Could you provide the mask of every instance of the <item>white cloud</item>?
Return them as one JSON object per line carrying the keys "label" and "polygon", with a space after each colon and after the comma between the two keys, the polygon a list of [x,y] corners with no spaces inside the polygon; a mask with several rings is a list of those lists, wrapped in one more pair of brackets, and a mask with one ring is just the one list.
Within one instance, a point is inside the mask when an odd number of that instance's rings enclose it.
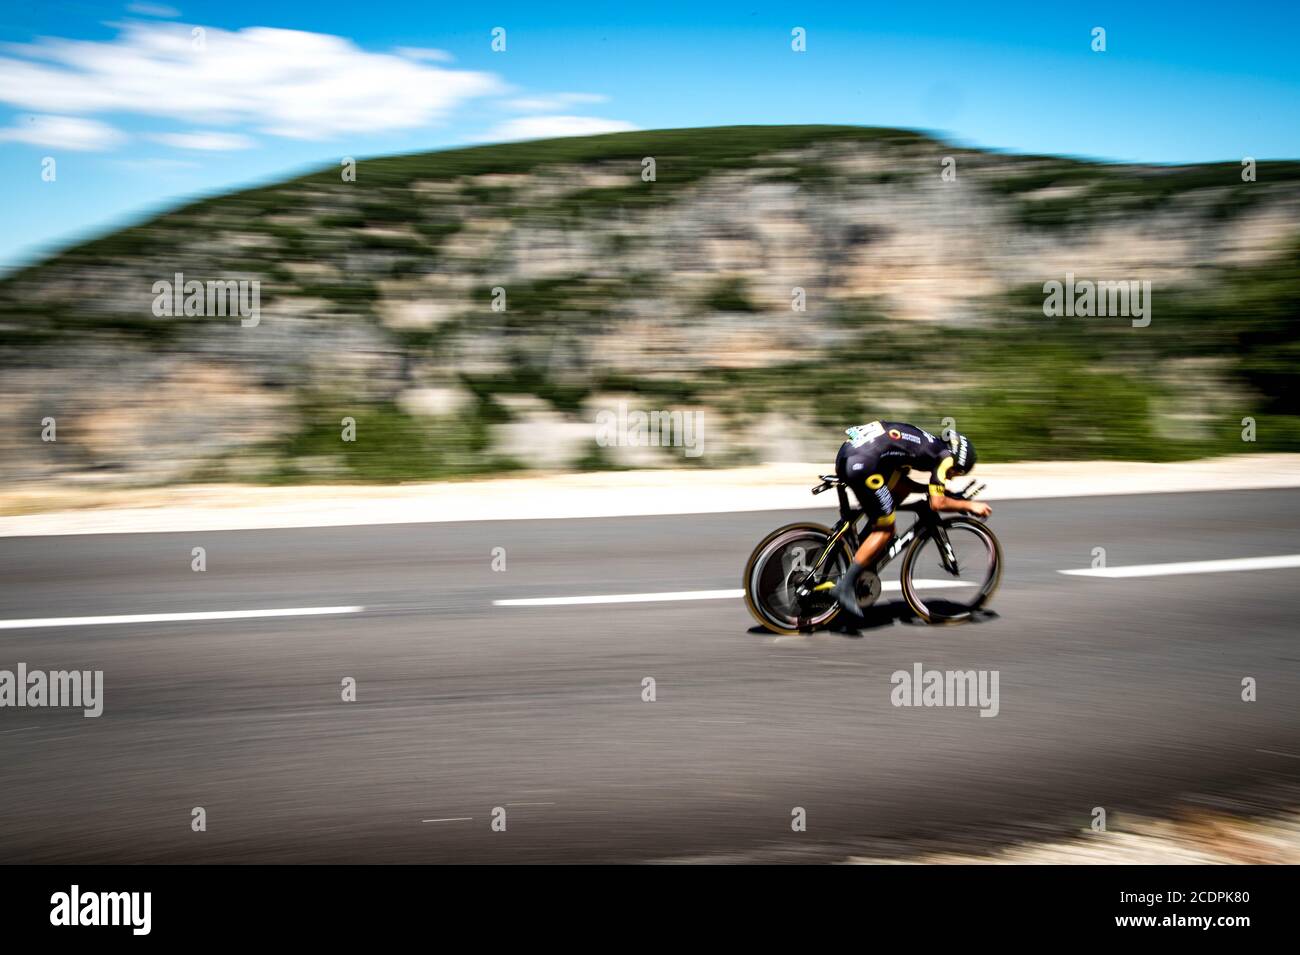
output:
{"label": "white cloud", "polygon": [[48,115],[18,116],[14,126],[0,130],[0,140],[22,142],[34,145],[56,147],[77,151],[98,151],[112,148],[125,139],[124,134],[109,125],[96,120],[73,117]]}
{"label": "white cloud", "polygon": [[200,130],[191,132],[151,134],[148,138],[161,143],[184,149],[220,151],[249,149],[256,144],[252,139],[242,134]]}
{"label": "white cloud", "polygon": [[580,93],[558,93],[554,94],[541,94],[534,96],[518,98],[506,101],[504,105],[511,109],[526,112],[548,112],[566,108],[571,105],[602,103],[607,101],[608,97],[602,94]]}
{"label": "white cloud", "polygon": [[126,112],[165,117],[205,125],[250,124],[262,132],[291,138],[316,139],[428,126],[468,99],[502,92],[506,87],[491,73],[450,70],[397,54],[366,52],[347,39],[329,35],[256,26],[233,32],[206,27],[204,50],[195,49],[189,25],[152,22],[126,23],[121,34],[110,42],[51,39],[6,48],[17,56],[0,56],[0,100],[25,109],[64,113]]}
{"label": "white cloud", "polygon": [[634,125],[625,121],[591,117],[553,115],[520,117],[505,121],[489,131],[486,138],[490,140],[521,140],[592,135],[604,133],[630,131],[638,128]]}
{"label": "white cloud", "polygon": [[142,2],[129,3],[126,9],[130,12],[138,15],[165,18],[175,18],[180,16],[180,11],[172,7],[166,5]]}
{"label": "white cloud", "polygon": [[446,51],[432,48],[400,47],[394,51],[400,56],[414,60],[444,62],[450,62],[454,60],[454,56]]}

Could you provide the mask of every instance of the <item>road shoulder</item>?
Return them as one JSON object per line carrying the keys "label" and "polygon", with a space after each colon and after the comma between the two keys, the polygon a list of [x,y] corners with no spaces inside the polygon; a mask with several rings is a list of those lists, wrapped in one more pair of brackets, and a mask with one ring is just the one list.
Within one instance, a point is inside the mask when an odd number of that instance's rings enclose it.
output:
{"label": "road shoulder", "polygon": [[[781,510],[834,507],[834,495],[811,496],[809,489],[830,465],[785,463],[719,470],[690,469],[529,475],[489,480],[374,486],[275,487],[244,485],[193,485],[146,489],[12,488],[0,493],[0,537],[114,533],[154,533],[441,522],[604,517]],[[1266,454],[1166,463],[1121,461],[1045,462],[982,465],[977,472],[989,501],[1300,487],[1300,454]]]}

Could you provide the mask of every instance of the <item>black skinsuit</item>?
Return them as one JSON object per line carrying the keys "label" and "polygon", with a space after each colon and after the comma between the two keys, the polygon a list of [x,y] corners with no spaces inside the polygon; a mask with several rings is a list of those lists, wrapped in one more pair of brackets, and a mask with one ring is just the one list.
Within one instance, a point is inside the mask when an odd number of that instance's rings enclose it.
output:
{"label": "black skinsuit", "polygon": [[836,475],[852,488],[868,519],[868,528],[882,529],[893,525],[896,500],[891,492],[904,473],[914,468],[931,474],[931,493],[944,494],[943,482],[954,459],[950,446],[942,439],[912,425],[896,422],[874,421],[848,430],[850,438],[840,448],[836,462]]}

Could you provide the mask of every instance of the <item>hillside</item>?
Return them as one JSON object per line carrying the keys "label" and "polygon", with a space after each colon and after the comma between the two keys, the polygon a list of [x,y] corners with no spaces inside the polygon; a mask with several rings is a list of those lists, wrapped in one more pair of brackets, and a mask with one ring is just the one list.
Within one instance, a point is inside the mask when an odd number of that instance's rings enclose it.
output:
{"label": "hillside", "polygon": [[[1168,459],[1216,453],[1300,449],[1300,162],[1260,162],[1256,182],[1242,182],[1240,163],[1148,168],[961,149],[909,131],[852,127],[731,127],[627,133],[359,160],[354,183],[343,181],[338,166],[260,189],[203,200],[68,250],[0,281],[0,447],[4,480],[95,479],[139,483],[193,480],[315,481],[408,480],[532,467],[700,466],[828,458],[844,426],[875,417],[909,419],[937,430],[946,415],[977,437],[987,459],[1135,457]],[[702,411],[705,453],[689,458],[680,449],[597,447],[592,422],[621,401],[638,408]],[[1044,284],[1071,273],[1081,280],[1151,281],[1151,321],[1044,317]],[[260,281],[260,321],[251,328],[230,317],[154,316],[155,281],[185,279]],[[45,417],[57,420],[57,442],[40,440]],[[356,441],[340,441],[342,418],[356,420]],[[1255,442],[1241,440],[1243,417],[1255,418]],[[956,181],[942,179],[944,156],[956,159]],[[655,182],[642,181],[643,158],[655,159]],[[806,311],[792,310],[792,289],[805,290]],[[505,311],[493,311],[494,289],[504,289]]]}

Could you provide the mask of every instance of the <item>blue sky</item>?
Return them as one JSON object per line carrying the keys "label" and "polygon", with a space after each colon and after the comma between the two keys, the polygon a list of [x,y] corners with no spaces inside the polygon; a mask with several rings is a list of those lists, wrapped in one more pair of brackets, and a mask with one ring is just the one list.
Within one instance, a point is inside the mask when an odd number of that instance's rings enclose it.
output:
{"label": "blue sky", "polygon": [[[761,123],[844,123],[928,129],[968,145],[1134,161],[1179,162],[1300,157],[1300,3],[1015,3],[992,5],[639,3],[589,4],[385,2],[83,2],[44,0],[7,6],[0,16],[0,164],[4,193],[0,268],[8,268],[184,200],[355,157],[450,147],[476,142],[621,129]],[[807,52],[790,50],[793,27],[807,30]],[[1093,53],[1091,30],[1105,28],[1107,52]],[[505,27],[506,51],[491,50],[493,27]],[[46,156],[56,161],[54,182],[41,179]]]}

